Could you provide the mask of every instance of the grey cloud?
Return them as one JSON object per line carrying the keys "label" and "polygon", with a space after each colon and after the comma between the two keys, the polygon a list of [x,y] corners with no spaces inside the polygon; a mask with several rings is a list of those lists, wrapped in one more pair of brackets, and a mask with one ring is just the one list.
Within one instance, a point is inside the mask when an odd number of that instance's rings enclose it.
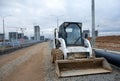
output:
{"label": "grey cloud", "polygon": [[[83,29],[91,29],[91,0],[84,0],[86,1],[80,0],[42,0],[0,0],[0,28],[2,28],[2,19],[1,17],[11,14],[13,16],[5,18],[6,23],[6,27],[13,27],[11,26],[20,27],[26,27],[31,30],[32,30],[34,22],[40,25],[41,29],[48,31],[52,30],[55,26],[56,28],[56,17],[60,18],[59,19],[59,24],[60,24],[65,21],[74,21],[83,22]],[[120,23],[120,11],[119,13],[120,7],[120,0],[95,0],[96,6],[96,28],[98,24],[101,27],[99,28],[101,32],[104,31],[104,32],[111,31],[120,31],[120,27],[119,29]],[[63,16],[59,17],[61,16],[59,15],[65,15]],[[0,30],[1,33],[3,31],[1,30]],[[29,31],[28,29],[27,33]],[[55,16],[50,16],[53,15]]]}

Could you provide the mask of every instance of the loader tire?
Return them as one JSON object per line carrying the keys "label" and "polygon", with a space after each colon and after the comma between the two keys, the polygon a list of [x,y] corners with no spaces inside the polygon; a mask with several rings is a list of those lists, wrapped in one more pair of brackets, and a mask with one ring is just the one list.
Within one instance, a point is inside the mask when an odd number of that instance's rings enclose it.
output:
{"label": "loader tire", "polygon": [[51,60],[53,64],[54,62],[55,54],[54,56],[55,52],[56,49],[52,49],[51,54]]}
{"label": "loader tire", "polygon": [[56,60],[62,60],[64,58],[63,53],[60,49],[52,49],[51,54],[52,59],[52,63],[55,63]]}

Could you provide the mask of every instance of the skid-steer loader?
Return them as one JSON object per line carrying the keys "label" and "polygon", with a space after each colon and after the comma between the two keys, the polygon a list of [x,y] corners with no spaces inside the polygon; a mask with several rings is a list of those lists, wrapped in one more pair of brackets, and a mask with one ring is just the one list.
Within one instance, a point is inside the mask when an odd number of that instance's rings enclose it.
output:
{"label": "skid-steer loader", "polygon": [[93,74],[102,73],[108,73],[112,71],[112,69],[110,65],[105,58],[96,58],[94,53],[92,52],[92,48],[90,43],[88,39],[87,41],[87,36],[85,33],[85,37],[82,37],[82,23],[76,22],[64,22],[59,28],[55,28],[54,31],[54,37],[55,37],[53,41],[53,48],[51,52],[52,62],[55,63],[55,67],[58,77],[74,76],[83,75]]}

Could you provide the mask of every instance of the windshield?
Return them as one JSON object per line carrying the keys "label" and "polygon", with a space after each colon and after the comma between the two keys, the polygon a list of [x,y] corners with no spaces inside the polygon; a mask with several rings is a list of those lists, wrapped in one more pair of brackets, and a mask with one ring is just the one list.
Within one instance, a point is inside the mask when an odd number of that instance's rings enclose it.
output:
{"label": "windshield", "polygon": [[66,41],[67,45],[80,45],[82,43],[81,38],[81,34],[80,27],[76,24],[71,24],[67,26],[65,30],[66,30],[67,38],[66,36]]}

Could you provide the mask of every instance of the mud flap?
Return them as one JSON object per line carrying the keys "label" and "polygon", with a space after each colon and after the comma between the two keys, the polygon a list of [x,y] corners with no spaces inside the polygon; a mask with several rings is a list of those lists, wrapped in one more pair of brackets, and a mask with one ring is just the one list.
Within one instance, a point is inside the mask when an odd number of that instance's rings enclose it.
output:
{"label": "mud flap", "polygon": [[85,59],[81,59],[69,60],[56,60],[55,64],[56,68],[56,72],[59,78],[60,77],[74,76],[83,75],[93,74],[104,73],[108,73],[112,72],[112,69],[110,65],[105,58],[96,58],[92,59],[88,58],[83,58]]}

